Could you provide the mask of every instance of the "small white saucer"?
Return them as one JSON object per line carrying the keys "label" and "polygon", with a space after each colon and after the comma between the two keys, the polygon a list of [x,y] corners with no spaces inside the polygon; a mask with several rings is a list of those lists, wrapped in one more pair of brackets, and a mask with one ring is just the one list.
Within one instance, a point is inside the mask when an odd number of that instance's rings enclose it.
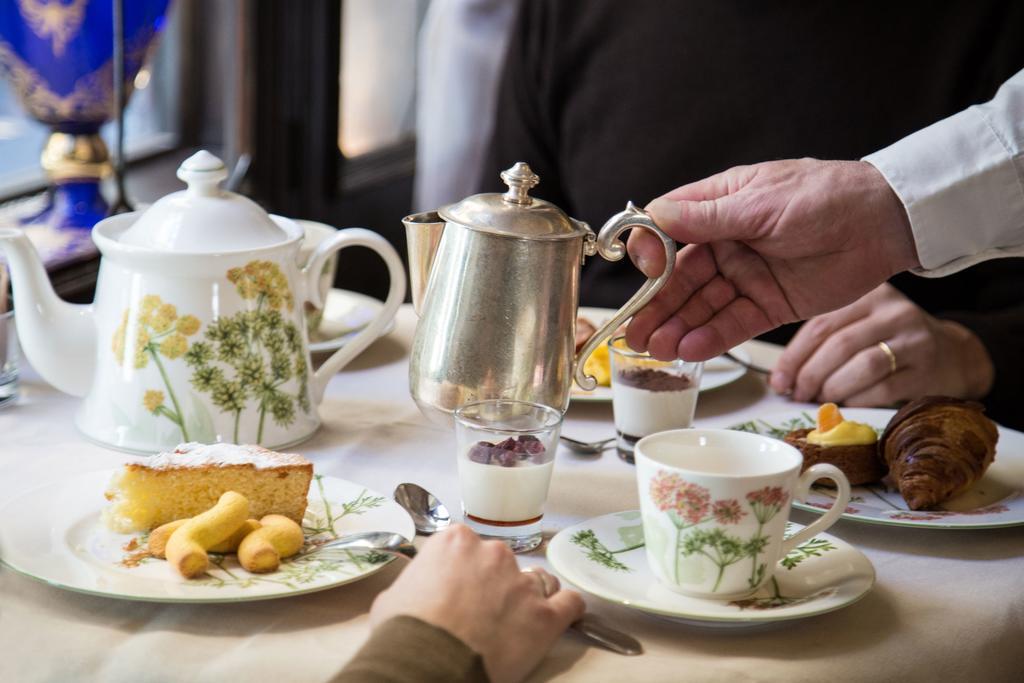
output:
{"label": "small white saucer", "polygon": [[[848,606],[863,597],[875,583],[875,571],[867,557],[846,542],[828,534],[819,534],[793,551],[777,570],[774,577],[752,598],[731,601],[694,598],[677,593],[662,585],[648,568],[639,511],[634,510],[600,516],[561,531],[549,543],[546,556],[557,573],[580,590],[621,605],[680,622],[715,627],[751,626],[818,615]],[[792,523],[787,526],[787,535],[803,527]]]}
{"label": "small white saucer", "polygon": [[[332,288],[326,296],[322,322],[316,332],[310,335],[309,344],[310,351],[314,353],[330,352],[339,349],[369,324],[383,308],[383,302],[367,295],[342,289]],[[393,320],[382,330],[381,337],[395,329]]]}

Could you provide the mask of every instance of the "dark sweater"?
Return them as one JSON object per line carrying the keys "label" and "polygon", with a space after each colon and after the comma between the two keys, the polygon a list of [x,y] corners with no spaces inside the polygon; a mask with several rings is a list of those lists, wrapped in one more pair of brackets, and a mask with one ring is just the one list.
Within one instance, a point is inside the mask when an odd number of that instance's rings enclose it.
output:
{"label": "dark sweater", "polygon": [[[484,174],[486,191],[502,190],[498,174],[517,160],[527,161],[542,181],[531,193],[549,200],[596,229],[630,200],[641,205],[673,188],[737,165],[782,158],[857,159],[970,105],[990,99],[1003,81],[1024,66],[1024,3],[992,0],[819,2],[732,0],[525,0],[514,31],[501,84],[495,135]],[[1017,407],[1024,378],[1024,355],[1017,350],[1024,330],[1024,263],[1016,259],[985,263],[939,281],[903,274],[892,283],[928,312],[964,323],[982,339],[996,365],[996,383],[986,402],[991,416],[1004,424],[1024,429],[1024,412]],[[583,270],[582,301],[586,305],[620,306],[643,280],[627,259],[613,264],[594,257]],[[792,325],[764,337],[784,344],[796,329]]]}
{"label": "dark sweater", "polygon": [[336,677],[332,679],[332,683],[486,683],[490,680],[485,671],[482,658],[460,640],[443,629],[410,616],[398,616],[388,620],[375,629],[368,641]]}

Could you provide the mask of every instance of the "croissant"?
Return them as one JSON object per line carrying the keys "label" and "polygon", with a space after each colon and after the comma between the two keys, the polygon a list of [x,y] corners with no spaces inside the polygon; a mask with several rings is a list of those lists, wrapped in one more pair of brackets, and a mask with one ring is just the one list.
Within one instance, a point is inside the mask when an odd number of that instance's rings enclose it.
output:
{"label": "croissant", "polygon": [[888,480],[898,488],[911,510],[929,509],[967,489],[981,477],[994,460],[998,432],[994,423],[984,415],[984,407],[978,403],[947,397],[929,396],[907,403],[890,420],[880,440],[880,451],[890,470]]}

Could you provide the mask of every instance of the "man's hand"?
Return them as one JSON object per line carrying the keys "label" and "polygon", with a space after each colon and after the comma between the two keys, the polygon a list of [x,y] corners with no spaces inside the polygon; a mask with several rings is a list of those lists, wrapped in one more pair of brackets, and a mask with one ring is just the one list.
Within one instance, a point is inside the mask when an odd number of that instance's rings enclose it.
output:
{"label": "man's hand", "polygon": [[568,626],[584,614],[585,604],[578,593],[558,588],[557,578],[546,576],[554,590],[546,596],[538,576],[520,572],[513,554],[501,541],[483,541],[466,526],[457,525],[429,539],[417,556],[389,588],[381,593],[374,602],[369,615],[374,626],[396,615],[410,615],[445,629],[482,656],[489,677],[496,683],[520,681],[537,665]]}
{"label": "man's hand", "polygon": [[[706,360],[781,324],[803,319],[849,304],[896,273],[919,265],[908,219],[897,197],[876,168],[864,162],[801,160],[778,161],[739,167],[677,189],[651,202],[647,209],[666,233],[687,245],[677,255],[675,272],[661,292],[634,317],[627,330],[627,341],[633,349],[648,351],[658,359]],[[645,231],[633,231],[627,244],[632,259],[644,273],[655,277],[664,267],[660,243]]]}
{"label": "man's hand", "polygon": [[[934,318],[889,284],[883,284],[849,306],[811,319],[795,335],[776,364],[770,379],[771,387],[780,393],[792,393],[794,399],[803,402],[833,402],[853,406],[879,407],[932,394],[971,399],[983,398],[990,390],[994,377],[994,367],[985,346],[975,334],[958,323]],[[894,363],[878,345],[885,341],[894,356]]]}

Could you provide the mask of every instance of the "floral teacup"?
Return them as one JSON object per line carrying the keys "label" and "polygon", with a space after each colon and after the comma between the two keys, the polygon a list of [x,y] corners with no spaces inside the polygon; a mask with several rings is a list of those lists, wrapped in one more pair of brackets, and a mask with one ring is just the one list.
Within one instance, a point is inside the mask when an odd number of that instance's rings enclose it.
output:
{"label": "floral teacup", "polygon": [[[653,573],[670,589],[699,598],[733,599],[755,593],[772,575],[780,559],[799,544],[826,530],[840,517],[850,500],[850,485],[841,470],[829,464],[816,464],[800,475],[803,455],[789,444],[763,436],[729,430],[687,429],[657,433],[643,438],[636,444],[635,458],[647,558]],[[819,519],[788,539],[782,539],[793,498],[804,499],[811,485],[820,477],[834,480],[839,491],[833,506]]]}

